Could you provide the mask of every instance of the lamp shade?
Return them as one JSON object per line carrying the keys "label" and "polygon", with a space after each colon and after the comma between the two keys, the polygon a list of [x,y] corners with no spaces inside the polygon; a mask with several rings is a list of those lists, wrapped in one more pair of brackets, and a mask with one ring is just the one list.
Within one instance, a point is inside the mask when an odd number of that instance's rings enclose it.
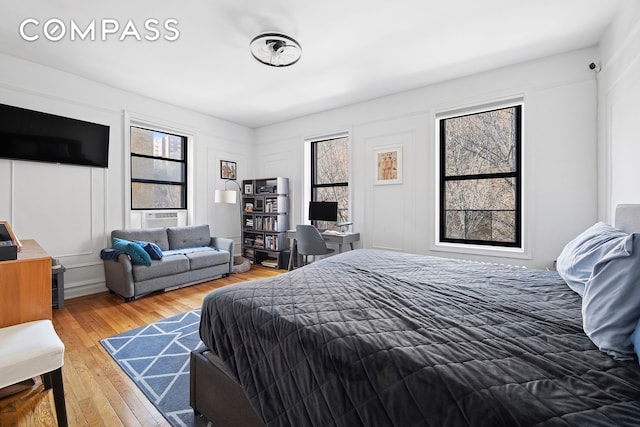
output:
{"label": "lamp shade", "polygon": [[216,188],[214,195],[214,203],[228,203],[235,204],[237,199],[237,192],[234,190],[217,190]]}

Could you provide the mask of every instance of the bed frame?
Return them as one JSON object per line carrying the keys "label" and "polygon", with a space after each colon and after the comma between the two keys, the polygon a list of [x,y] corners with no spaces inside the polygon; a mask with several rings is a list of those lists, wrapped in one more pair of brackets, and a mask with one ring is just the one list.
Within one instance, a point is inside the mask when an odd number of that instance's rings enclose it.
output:
{"label": "bed frame", "polygon": [[190,361],[190,404],[196,416],[202,414],[216,426],[225,427],[263,427],[264,424],[252,408],[241,387],[225,367],[220,359],[204,346],[191,352]]}
{"label": "bed frame", "polygon": [[[191,352],[190,367],[190,404],[196,415],[202,414],[216,426],[225,427],[261,427],[265,425],[253,409],[239,384],[224,366],[221,360],[205,346]],[[615,226],[628,233],[640,232],[640,204],[621,204],[616,207],[615,220]]]}

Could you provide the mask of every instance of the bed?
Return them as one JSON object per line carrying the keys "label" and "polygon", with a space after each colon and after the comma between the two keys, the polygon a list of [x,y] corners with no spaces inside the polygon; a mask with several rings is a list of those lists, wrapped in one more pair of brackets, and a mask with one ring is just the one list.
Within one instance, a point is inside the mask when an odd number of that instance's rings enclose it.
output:
{"label": "bed", "polygon": [[[191,353],[191,406],[218,426],[526,426],[640,426],[640,368],[636,356],[619,361],[597,347],[583,329],[582,297],[568,286],[557,272],[392,252],[362,249],[333,256],[277,277],[220,288],[204,297],[199,335],[205,346]],[[619,208],[615,224],[628,233],[640,230],[640,204]]]}

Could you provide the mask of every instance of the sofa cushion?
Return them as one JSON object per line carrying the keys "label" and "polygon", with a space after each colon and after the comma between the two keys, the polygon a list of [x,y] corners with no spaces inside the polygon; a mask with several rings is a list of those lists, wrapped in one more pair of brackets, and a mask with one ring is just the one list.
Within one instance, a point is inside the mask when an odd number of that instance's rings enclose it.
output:
{"label": "sofa cushion", "polygon": [[150,266],[134,265],[132,269],[133,277],[136,282],[162,277],[189,271],[190,265],[189,260],[186,256],[177,254],[168,256],[165,254],[161,260],[153,260]]}
{"label": "sofa cushion", "polygon": [[163,251],[169,249],[169,243],[166,228],[158,228],[139,229],[117,230],[112,231],[111,236],[112,237],[134,241],[142,241],[155,243]]}
{"label": "sofa cushion", "polygon": [[167,249],[180,249],[184,248],[210,246],[211,238],[208,224],[203,225],[178,227],[171,227],[167,229],[167,233],[169,248]]}
{"label": "sofa cushion", "polygon": [[226,251],[210,249],[212,250],[200,251],[187,253],[186,255],[190,262],[190,266],[191,270],[194,270],[218,265],[228,263],[230,259],[230,254]]}

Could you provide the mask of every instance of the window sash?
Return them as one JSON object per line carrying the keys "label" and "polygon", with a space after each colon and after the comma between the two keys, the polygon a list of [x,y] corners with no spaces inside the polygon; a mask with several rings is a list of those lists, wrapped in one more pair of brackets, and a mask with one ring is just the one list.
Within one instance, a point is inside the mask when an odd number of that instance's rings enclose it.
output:
{"label": "window sash", "polygon": [[[131,187],[131,210],[177,209],[186,209],[187,203],[187,137],[149,129],[141,128],[137,126],[130,126],[130,133],[141,133],[150,132],[163,135],[166,139],[165,145],[171,143],[174,147],[173,151],[165,147],[158,147],[157,152],[161,155],[151,155],[147,153],[154,153],[154,148],[148,144],[150,140],[135,144],[137,148],[132,147],[130,155]],[[179,147],[174,146],[179,142]]]}
{"label": "window sash", "polygon": [[[522,105],[518,104],[483,110],[472,113],[439,118],[440,142],[440,201],[439,242],[479,245],[484,245],[521,248],[522,244],[522,214],[521,210],[522,202],[521,180],[522,159],[521,152],[522,142]],[[446,120],[455,119],[513,107],[514,111],[513,123],[514,127],[513,141],[515,152],[513,170],[504,172],[465,174],[447,174],[447,143]],[[512,197],[512,209],[505,209],[499,205],[488,208],[484,206],[473,206],[473,201],[465,200],[464,203],[470,203],[463,209],[448,205],[447,191],[450,187],[467,185],[471,188],[474,184],[478,187],[486,186],[485,192],[489,195],[493,182],[494,192],[505,190],[494,183],[513,181],[513,195],[508,197]],[[504,231],[507,226],[512,226],[513,233],[508,233]],[[456,227],[466,230],[462,233],[456,233]],[[482,238],[489,234],[490,239]],[[510,218],[504,214],[511,213]]]}
{"label": "window sash", "polygon": [[186,203],[186,190],[184,185],[177,185],[169,183],[136,181],[131,183],[132,201],[132,210],[139,210],[170,209],[185,209]]}
{"label": "window sash", "polygon": [[[339,202],[338,211],[338,219],[337,223],[348,222],[350,218],[348,181],[334,181],[318,182],[318,167],[319,144],[326,143],[342,139],[346,139],[346,144],[348,144],[348,135],[337,137],[311,141],[311,201],[335,201]],[[338,228],[331,224],[325,223],[326,228]],[[348,170],[341,172],[345,174],[344,178],[348,179]],[[311,221],[315,224],[319,221]],[[343,155],[349,156],[348,152]],[[333,198],[330,193],[333,193]]]}

